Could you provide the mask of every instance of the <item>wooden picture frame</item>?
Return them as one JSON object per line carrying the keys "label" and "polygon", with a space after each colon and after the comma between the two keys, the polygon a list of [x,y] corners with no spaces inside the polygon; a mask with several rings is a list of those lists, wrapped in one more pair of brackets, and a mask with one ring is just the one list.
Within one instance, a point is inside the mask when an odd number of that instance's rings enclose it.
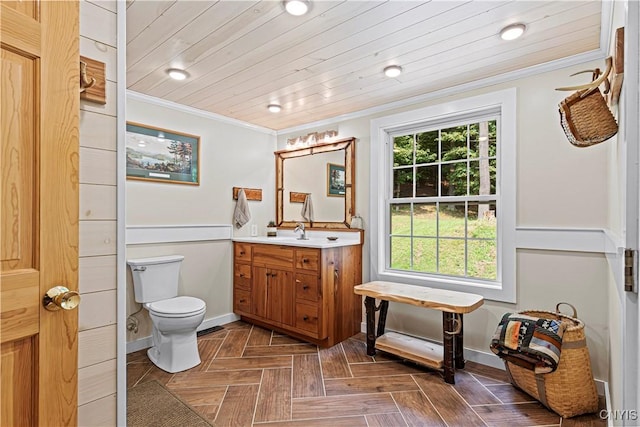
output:
{"label": "wooden picture frame", "polygon": [[331,163],[327,163],[327,196],[334,197],[344,197],[346,193],[346,185],[345,178],[346,178],[344,165],[335,164]]}
{"label": "wooden picture frame", "polygon": [[193,135],[132,122],[127,122],[126,131],[127,179],[180,184],[199,185],[200,137]]}

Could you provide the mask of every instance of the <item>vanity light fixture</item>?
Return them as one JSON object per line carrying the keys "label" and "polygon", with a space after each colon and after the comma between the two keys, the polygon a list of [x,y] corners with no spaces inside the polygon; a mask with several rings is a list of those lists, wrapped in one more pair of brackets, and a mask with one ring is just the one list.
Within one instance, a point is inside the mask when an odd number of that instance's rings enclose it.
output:
{"label": "vanity light fixture", "polygon": [[306,0],[284,0],[285,10],[290,14],[294,16],[301,16],[307,13],[309,9],[309,2]]}
{"label": "vanity light fixture", "polygon": [[273,113],[277,113],[281,111],[282,107],[278,104],[269,104],[267,107],[269,111]]}
{"label": "vanity light fixture", "polygon": [[518,38],[523,35],[524,31],[526,30],[526,26],[520,22],[515,24],[509,25],[503,28],[500,32],[500,37],[504,40],[511,41],[509,40],[514,40]]}
{"label": "vanity light fixture", "polygon": [[402,72],[403,70],[401,66],[397,65],[391,65],[384,68],[383,71],[386,76],[390,78],[398,77]]}
{"label": "vanity light fixture", "polygon": [[172,79],[177,80],[185,80],[189,75],[187,72],[181,69],[173,68],[171,68],[166,70],[166,72]]}

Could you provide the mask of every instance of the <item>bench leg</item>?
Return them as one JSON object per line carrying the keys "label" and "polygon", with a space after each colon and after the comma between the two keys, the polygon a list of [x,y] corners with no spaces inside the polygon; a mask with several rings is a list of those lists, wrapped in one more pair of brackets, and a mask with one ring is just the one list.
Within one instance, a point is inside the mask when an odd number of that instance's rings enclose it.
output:
{"label": "bench leg", "polygon": [[365,298],[366,324],[367,331],[366,335],[367,351],[367,355],[371,356],[375,356],[375,342],[376,338],[375,331],[375,298],[367,296]]}
{"label": "bench leg", "polygon": [[383,300],[380,303],[380,309],[379,307],[380,312],[378,320],[377,332],[376,337],[378,337],[384,334],[386,324],[386,320],[389,303],[389,301]]}
{"label": "bench leg", "polygon": [[463,353],[463,314],[458,314],[458,318],[460,323],[459,328],[459,333],[454,336],[455,360],[455,369],[463,369],[465,366],[465,361]]}
{"label": "bench leg", "polygon": [[454,317],[453,313],[443,312],[443,339],[444,361],[444,382],[451,384],[455,384],[454,342],[454,337],[451,333],[455,330],[453,321]]}

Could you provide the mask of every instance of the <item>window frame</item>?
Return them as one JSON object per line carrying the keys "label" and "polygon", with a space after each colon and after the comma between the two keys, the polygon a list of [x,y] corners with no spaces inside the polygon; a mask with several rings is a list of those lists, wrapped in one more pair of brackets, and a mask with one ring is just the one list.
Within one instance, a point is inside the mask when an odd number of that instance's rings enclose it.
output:
{"label": "window frame", "polygon": [[[390,281],[479,294],[490,300],[515,303],[516,299],[516,263],[515,244],[516,194],[516,142],[517,134],[516,89],[512,88],[457,100],[378,118],[371,121],[371,149],[370,153],[371,169],[370,181],[371,251],[370,280]],[[391,188],[393,168],[393,135],[419,127],[433,127],[485,117],[489,115],[498,115],[499,136],[496,157],[498,164],[496,180],[497,238],[497,281],[463,277],[459,277],[409,271],[389,269],[389,252],[390,221],[388,210],[392,194]]]}

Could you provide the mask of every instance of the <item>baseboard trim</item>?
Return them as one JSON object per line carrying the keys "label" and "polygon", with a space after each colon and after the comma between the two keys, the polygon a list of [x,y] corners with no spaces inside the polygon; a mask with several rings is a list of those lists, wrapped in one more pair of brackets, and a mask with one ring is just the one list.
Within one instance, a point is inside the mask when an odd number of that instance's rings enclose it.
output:
{"label": "baseboard trim", "polygon": [[[213,327],[230,323],[241,319],[239,316],[233,313],[228,313],[223,315],[207,319],[205,319],[201,325],[196,329],[198,331]],[[127,342],[126,349],[127,354],[130,353],[152,347],[152,336],[146,336],[133,341]]]}

